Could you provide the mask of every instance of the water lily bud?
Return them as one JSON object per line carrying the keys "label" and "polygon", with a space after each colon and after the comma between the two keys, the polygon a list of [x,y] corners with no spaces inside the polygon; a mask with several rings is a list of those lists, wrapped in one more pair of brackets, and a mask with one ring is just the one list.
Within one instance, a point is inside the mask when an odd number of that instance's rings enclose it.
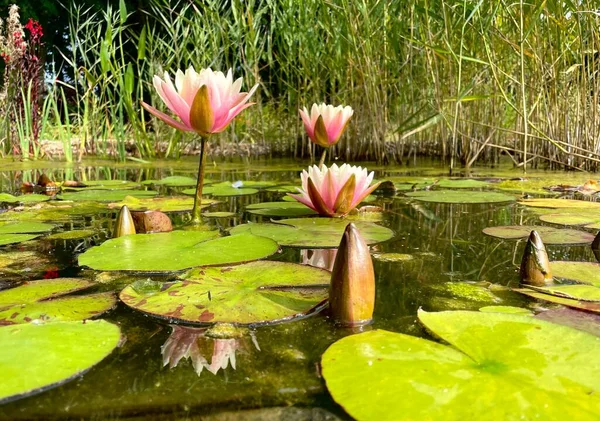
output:
{"label": "water lily bud", "polygon": [[597,260],[600,262],[600,230],[598,233],[591,244],[592,250]]}
{"label": "water lily bud", "polygon": [[521,283],[536,286],[544,286],[552,283],[552,276],[548,256],[544,245],[538,233],[534,229],[530,235],[524,252],[520,268],[520,277]]}
{"label": "water lily bud", "polygon": [[113,239],[125,235],[136,234],[134,222],[131,213],[126,205],[123,205],[120,210],[113,233]]}
{"label": "water lily bud", "polygon": [[335,322],[344,326],[358,326],[370,323],[372,319],[375,299],[375,279],[373,266],[368,247],[355,225],[351,222],[346,228],[339,246],[332,272],[329,293],[329,304],[331,317]]}

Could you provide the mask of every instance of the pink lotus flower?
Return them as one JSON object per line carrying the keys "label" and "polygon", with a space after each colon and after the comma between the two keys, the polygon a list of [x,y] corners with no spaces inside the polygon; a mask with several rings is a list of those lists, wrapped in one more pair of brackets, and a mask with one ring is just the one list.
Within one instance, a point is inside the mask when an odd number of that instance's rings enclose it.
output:
{"label": "pink lotus flower", "polygon": [[308,172],[304,169],[301,175],[302,183],[302,189],[298,189],[301,195],[289,195],[300,202],[324,216],[344,216],[357,206],[362,200],[378,187],[380,183],[370,186],[374,176],[373,172],[368,174],[366,168],[344,164],[339,167],[334,163],[330,168],[324,166],[320,168],[316,165],[309,167]]}
{"label": "pink lotus flower", "polygon": [[319,105],[313,104],[310,114],[310,116],[306,107],[299,111],[308,135],[311,141],[323,147],[327,148],[337,143],[346,127],[353,113],[353,109],[349,106],[344,107],[340,106],[327,105],[323,103]]}
{"label": "pink lotus flower", "polygon": [[210,68],[202,69],[198,74],[193,67],[189,67],[184,74],[181,70],[177,70],[174,86],[167,71],[164,75],[164,80],[158,76],[154,76],[153,83],[159,95],[170,110],[180,118],[181,122],[176,120],[146,103],[142,102],[142,106],[148,111],[172,127],[185,131],[196,132],[205,137],[211,134],[223,131],[240,112],[253,104],[248,101],[257,88],[258,84],[253,87],[249,93],[241,92],[242,78],[237,79],[234,83],[231,68],[227,73],[226,77],[222,72],[213,72]]}

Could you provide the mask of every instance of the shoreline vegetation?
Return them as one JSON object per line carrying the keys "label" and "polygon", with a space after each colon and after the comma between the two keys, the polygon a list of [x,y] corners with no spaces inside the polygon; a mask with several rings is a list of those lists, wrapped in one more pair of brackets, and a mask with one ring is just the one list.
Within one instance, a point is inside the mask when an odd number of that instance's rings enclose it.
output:
{"label": "shoreline vegetation", "polygon": [[[600,15],[594,2],[473,2],[444,0],[399,2],[338,0],[333,2],[269,0],[216,0],[181,2],[166,0],[150,0],[143,10],[130,10],[123,0],[102,10],[72,4],[66,6],[68,48],[60,50],[65,66],[55,69],[38,67],[31,65],[32,56],[43,64],[46,49],[41,27],[22,23],[22,37],[15,41],[7,30],[16,24],[14,14],[3,20],[1,44],[5,67],[0,105],[4,117],[0,122],[0,149],[3,155],[37,160],[52,154],[42,148],[43,139],[65,161],[78,161],[88,154],[123,161],[130,157],[148,160],[194,153],[194,136],[182,134],[153,118],[139,105],[142,100],[159,109],[166,110],[151,84],[152,77],[193,65],[197,68],[231,69],[244,80],[244,91],[258,83],[253,105],[224,132],[210,140],[212,152],[218,155],[271,156],[319,160],[322,150],[305,136],[298,110],[315,102],[350,105],[356,111],[343,140],[332,148],[331,156],[353,161],[365,160],[394,164],[405,162],[411,156],[437,157],[456,169],[508,159],[521,169],[536,168],[597,170],[600,162]],[[8,58],[7,48],[20,41],[29,62]],[[19,20],[27,23],[28,16],[17,16]]]}

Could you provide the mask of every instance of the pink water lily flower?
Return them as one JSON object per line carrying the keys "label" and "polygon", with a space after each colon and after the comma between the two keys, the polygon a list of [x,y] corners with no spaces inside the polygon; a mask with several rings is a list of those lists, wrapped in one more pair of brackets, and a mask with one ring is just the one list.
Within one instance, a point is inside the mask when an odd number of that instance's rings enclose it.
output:
{"label": "pink water lily flower", "polygon": [[156,91],[167,106],[182,121],[178,121],[148,104],[142,102],[142,106],[148,111],[172,127],[185,131],[198,133],[205,137],[211,134],[223,131],[240,112],[254,103],[247,103],[259,85],[257,83],[248,93],[240,91],[242,83],[242,78],[237,79],[234,83],[231,68],[226,75],[219,71],[215,72],[209,68],[202,69],[198,74],[193,67],[189,67],[184,74],[181,70],[177,70],[174,85],[167,71],[164,75],[164,80],[155,74],[153,81]]}
{"label": "pink water lily flower", "polygon": [[301,175],[303,189],[299,189],[300,195],[289,194],[295,199],[324,216],[343,216],[347,214],[353,209],[367,196],[378,187],[380,183],[370,185],[374,176],[374,172],[368,173],[366,168],[344,164],[339,167],[335,163],[330,167],[322,166],[321,168],[315,165],[308,168],[308,172],[304,169]]}
{"label": "pink water lily flower", "polygon": [[354,112],[350,106],[335,106],[323,103],[319,105],[315,104],[311,107],[310,115],[306,107],[299,111],[309,138],[315,143],[327,148],[337,143],[341,136]]}

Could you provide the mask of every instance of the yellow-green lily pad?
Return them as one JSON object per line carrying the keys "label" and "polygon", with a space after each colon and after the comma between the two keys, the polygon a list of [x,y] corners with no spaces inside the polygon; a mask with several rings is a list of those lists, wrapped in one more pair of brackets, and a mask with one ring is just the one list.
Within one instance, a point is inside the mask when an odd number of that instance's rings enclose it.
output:
{"label": "yellow-green lily pad", "polygon": [[64,295],[92,287],[94,283],[81,279],[71,278],[59,278],[55,279],[31,281],[7,290],[0,291],[0,325],[8,325],[22,323],[55,321],[82,320],[95,317],[113,308],[116,304],[116,298],[112,292],[87,295],[82,295],[63,297]]}
{"label": "yellow-green lily pad", "polygon": [[593,224],[600,222],[600,215],[597,213],[587,213],[583,212],[573,213],[568,213],[555,213],[543,215],[539,216],[540,220],[545,222],[559,225],[572,226],[582,226],[586,225]]}
{"label": "yellow-green lily pad", "polygon": [[180,230],[171,232],[152,234],[139,234],[124,236],[108,240],[99,246],[93,247],[79,256],[79,264],[97,270],[109,271],[166,272],[180,271],[185,269],[200,266],[224,265],[251,261],[264,258],[276,252],[278,248],[277,242],[267,238],[260,237],[247,233],[237,236],[219,237],[218,231],[185,231]]}
{"label": "yellow-green lily pad", "polygon": [[92,190],[86,190],[75,192],[70,192],[62,193],[59,198],[66,201],[87,201],[110,202],[114,202],[124,200],[127,196],[131,196],[139,198],[155,197],[159,192],[148,190],[106,190],[94,189]]}
{"label": "yellow-green lily pad", "polygon": [[487,182],[478,180],[463,178],[465,179],[441,179],[437,182],[436,186],[442,188],[462,189],[477,188],[482,188],[489,187],[491,183]]}
{"label": "yellow-green lily pad", "polygon": [[87,238],[91,237],[96,234],[96,230],[86,229],[80,229],[78,230],[72,230],[60,232],[45,237],[46,240],[78,240]]}
{"label": "yellow-green lily pad", "polygon": [[582,310],[596,313],[600,313],[600,303],[592,301],[582,301],[541,292],[528,288],[523,288],[519,289],[512,289],[514,291],[538,300],[550,302],[556,304],[560,304],[569,307]]}
{"label": "yellow-green lily pad", "polygon": [[8,193],[0,193],[0,203],[12,203],[10,204],[18,203],[29,204],[34,203],[38,203],[48,201],[53,197],[41,194],[26,194],[18,196],[14,196]]}
{"label": "yellow-green lily pad", "polygon": [[323,308],[328,292],[330,272],[308,266],[282,262],[260,261],[237,266],[198,268],[183,274],[180,281],[166,283],[148,282],[137,282],[125,288],[120,295],[121,300],[130,307],[162,318],[193,323],[211,323],[222,322],[246,325],[251,325],[282,322],[312,314]]}
{"label": "yellow-green lily pad", "polygon": [[594,336],[578,330],[526,316],[511,314],[460,311],[433,313],[419,311],[418,317],[423,325],[451,346],[408,335],[377,330],[346,337],[330,346],[322,357],[322,373],[332,397],[356,420],[480,420],[537,419],[561,421],[566,419],[597,420],[600,412],[600,341]]}
{"label": "yellow-green lily pad", "polygon": [[65,383],[83,374],[110,354],[118,345],[121,339],[119,327],[103,320],[85,322],[77,321],[36,324],[23,324],[0,327],[0,369],[3,379],[0,383],[0,404],[42,392]]}
{"label": "yellow-green lily pad", "polygon": [[573,209],[600,210],[600,203],[588,201],[567,199],[547,198],[537,198],[535,199],[523,199],[519,201],[519,203],[529,207],[534,207],[558,209]]}
{"label": "yellow-green lily pad", "polygon": [[583,301],[591,301],[596,302],[600,301],[600,288],[590,285],[581,285],[575,284],[573,285],[554,285],[542,287],[532,286],[533,285],[527,287],[536,291],[561,297]]}
{"label": "yellow-green lily pad", "polygon": [[[194,198],[183,196],[171,196],[151,198],[140,198],[132,196],[127,196],[122,201],[115,203],[110,203],[108,206],[113,209],[119,209],[125,204],[131,211],[146,211],[148,210],[166,212],[185,212],[193,210]],[[219,201],[203,198],[201,204],[201,208],[205,208],[219,202]]]}
{"label": "yellow-green lily pad", "polygon": [[[237,196],[250,195],[258,193],[258,188],[238,187],[233,187],[233,184],[230,182],[221,182],[203,188],[203,194],[211,195],[217,197]],[[195,196],[196,192],[195,188],[191,189],[186,189],[181,192],[187,195]]]}
{"label": "yellow-green lily pad", "polygon": [[[231,229],[230,233],[235,236],[244,233],[248,233],[273,239],[283,246],[309,248],[334,248],[338,247],[345,229],[349,221],[338,218],[295,218],[278,221],[274,223],[251,223],[239,225]],[[387,228],[373,223],[361,221],[352,221],[356,226],[367,244],[373,244],[389,240],[394,236],[394,232]]]}
{"label": "yellow-green lily pad", "polygon": [[555,278],[565,279],[575,281],[580,283],[592,285],[596,287],[600,287],[600,263],[573,261],[552,261],[550,264],[550,268],[552,273]]}
{"label": "yellow-green lily pad", "polygon": [[317,212],[298,202],[291,202],[284,201],[280,202],[267,202],[257,203],[246,206],[246,210],[250,213],[266,216],[291,217],[295,217],[307,215],[317,215]]}
{"label": "yellow-green lily pad", "polygon": [[503,239],[524,239],[528,237],[533,229],[537,231],[545,244],[561,245],[590,244],[594,239],[594,235],[584,231],[569,229],[565,229],[543,226],[514,225],[516,226],[502,226],[488,227],[483,229],[483,233],[490,236]]}
{"label": "yellow-green lily pad", "polygon": [[513,314],[526,315],[533,316],[534,314],[531,310],[524,308],[520,307],[508,306],[501,306],[485,306],[480,308],[479,311],[482,312],[504,313],[509,314]]}
{"label": "yellow-green lily pad", "polygon": [[486,191],[472,191],[450,190],[430,190],[426,191],[417,191],[404,194],[416,200],[428,202],[441,203],[468,204],[502,203],[512,202],[516,200],[514,196],[510,196],[502,193]]}
{"label": "yellow-green lily pad", "polygon": [[183,176],[170,176],[157,180],[146,180],[141,183],[144,185],[160,185],[170,187],[189,187],[196,186],[197,182],[197,179],[189,177]]}

